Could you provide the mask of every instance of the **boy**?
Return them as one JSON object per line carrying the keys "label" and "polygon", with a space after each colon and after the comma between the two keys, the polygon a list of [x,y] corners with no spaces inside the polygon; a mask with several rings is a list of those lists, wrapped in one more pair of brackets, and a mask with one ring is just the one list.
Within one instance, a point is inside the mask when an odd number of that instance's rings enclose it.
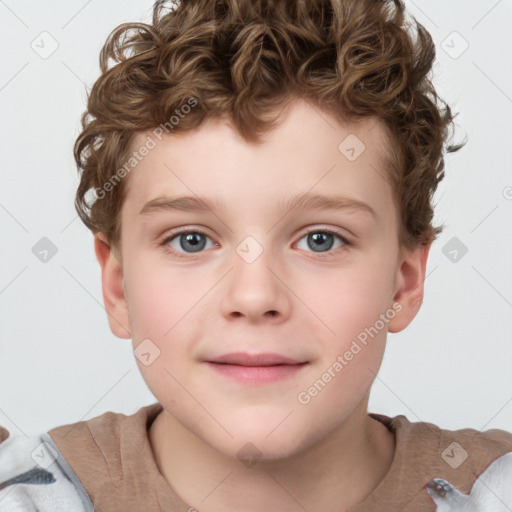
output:
{"label": "boy", "polygon": [[[101,75],[92,90],[74,154],[82,175],[75,202],[81,218],[93,233],[96,254],[101,267],[103,294],[111,330],[118,337],[132,339],[139,369],[158,402],[130,416],[109,412],[90,420],[61,426],[28,440],[6,438],[0,447],[0,510],[245,511],[435,511],[427,485],[434,478],[445,479],[465,494],[489,464],[512,449],[512,434],[504,431],[443,430],[430,423],[411,423],[404,416],[390,417],[366,412],[370,389],[382,361],[387,332],[400,332],[411,322],[421,306],[427,254],[441,228],[432,226],[431,198],[444,172],[443,150],[452,116],[449,107],[439,109],[437,95],[426,77],[436,56],[431,38],[419,23],[416,42],[406,30],[403,3],[345,0],[292,2],[189,0],[166,12],[164,2],[156,2],[152,25],[124,24],[112,32],[101,53]],[[119,63],[109,70],[109,57]]]}

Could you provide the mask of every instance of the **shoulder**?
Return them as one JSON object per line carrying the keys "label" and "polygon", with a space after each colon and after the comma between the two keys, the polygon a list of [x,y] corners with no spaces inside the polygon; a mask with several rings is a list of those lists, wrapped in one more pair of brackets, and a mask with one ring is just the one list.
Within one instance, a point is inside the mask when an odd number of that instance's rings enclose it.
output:
{"label": "shoulder", "polygon": [[136,413],[129,415],[108,411],[91,419],[58,426],[48,431],[29,436],[22,434],[12,436],[5,427],[0,426],[0,496],[2,512],[37,511],[93,511],[90,494],[95,493],[105,480],[112,480],[123,474],[121,450],[145,435],[147,425],[161,410],[161,406],[156,403],[140,408]]}
{"label": "shoulder", "polygon": [[2,512],[56,511],[73,510],[85,512],[93,509],[87,507],[87,497],[79,487],[69,477],[57,450],[45,440],[45,433],[28,436],[22,435],[10,436],[8,431],[2,427],[0,449],[0,499]]}
{"label": "shoulder", "polygon": [[94,469],[96,473],[112,476],[118,472],[119,453],[123,440],[127,437],[131,437],[133,442],[136,438],[142,437],[146,434],[147,426],[161,410],[160,404],[156,403],[148,406],[141,407],[134,413],[130,415],[109,411],[90,419],[56,427],[48,431],[48,435],[69,461],[71,465],[83,466],[81,459],[85,457],[91,461],[95,460]]}
{"label": "shoulder", "polygon": [[108,411],[89,420],[58,426],[48,431],[29,436],[22,434],[11,436],[8,430],[0,425],[0,496],[2,512],[37,511],[92,511],[93,507],[87,488],[95,490],[103,478],[111,479],[122,472],[119,455],[120,441],[124,433],[129,435],[134,432],[145,432],[145,423],[161,410],[159,404],[139,408],[135,414],[128,416],[124,414]]}
{"label": "shoulder", "polygon": [[434,464],[448,476],[454,477],[462,475],[473,476],[478,476],[495,460],[505,454],[512,451],[512,432],[500,429],[479,430],[472,428],[465,428],[453,430],[444,428],[431,423],[423,422],[411,422],[404,416],[397,416],[390,421],[401,431],[406,445],[416,444],[420,448],[428,448],[428,453],[424,452],[421,454],[429,458],[433,457]]}
{"label": "shoulder", "polygon": [[426,488],[428,493],[437,506],[437,510],[492,510],[496,512],[511,510],[512,500],[512,433],[499,429],[491,429],[484,431],[479,431],[475,429],[461,429],[456,431],[448,430],[443,431],[445,443],[450,442],[441,455],[449,470],[445,470],[443,476],[433,479],[427,483]]}
{"label": "shoulder", "polygon": [[448,471],[454,474],[464,472],[472,477],[476,477],[483,473],[491,463],[500,457],[512,451],[512,433],[501,429],[488,429],[483,431],[471,428],[465,428],[457,430],[440,429],[439,447],[438,452]]}
{"label": "shoulder", "polygon": [[434,510],[434,504],[427,490],[427,484],[435,478],[448,482],[461,493],[468,495],[478,477],[483,474],[492,463],[512,450],[512,433],[504,430],[490,429],[482,431],[471,428],[452,430],[424,421],[412,422],[403,415],[392,417],[373,413],[369,413],[373,418],[383,423],[394,435],[396,444],[394,457],[389,471],[368,502],[369,508],[361,508],[366,511],[379,503],[395,507],[398,503],[404,512],[410,512],[418,510]]}
{"label": "shoulder", "polygon": [[117,500],[116,507],[129,500],[142,479],[148,479],[157,472],[147,433],[148,426],[163,408],[160,404],[156,403],[148,406],[140,407],[133,415],[108,411],[91,419],[57,427],[48,431],[48,441],[53,443],[85,490],[91,501],[99,508],[110,508],[113,497]]}

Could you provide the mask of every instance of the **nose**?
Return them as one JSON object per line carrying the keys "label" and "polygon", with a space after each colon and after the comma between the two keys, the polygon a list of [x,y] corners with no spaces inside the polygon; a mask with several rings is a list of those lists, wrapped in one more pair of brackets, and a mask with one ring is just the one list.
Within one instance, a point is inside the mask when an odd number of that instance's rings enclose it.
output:
{"label": "nose", "polygon": [[286,283],[287,279],[271,250],[264,249],[260,243],[258,248],[254,242],[250,241],[246,244],[242,243],[231,257],[232,269],[228,274],[222,292],[221,307],[224,315],[232,319],[242,317],[253,323],[262,321],[266,319],[276,323],[284,320],[290,315],[292,293]]}

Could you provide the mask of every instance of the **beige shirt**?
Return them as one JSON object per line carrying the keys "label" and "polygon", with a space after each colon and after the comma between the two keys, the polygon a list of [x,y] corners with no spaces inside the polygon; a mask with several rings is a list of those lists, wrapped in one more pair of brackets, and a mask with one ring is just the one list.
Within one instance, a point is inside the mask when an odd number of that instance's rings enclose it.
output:
{"label": "beige shirt", "polygon": [[[156,511],[169,512],[189,512],[192,508],[182,501],[158,470],[148,438],[148,429],[162,408],[159,403],[140,408],[133,416],[109,412],[92,419],[54,428],[48,433],[83,485],[97,511],[150,512]],[[420,512],[435,511],[435,506],[425,488],[426,483],[436,477],[446,479],[464,493],[468,493],[477,477],[497,458],[512,450],[512,433],[496,429],[482,432],[468,428],[455,431],[441,429],[431,423],[410,422],[403,414],[392,418],[370,412],[371,417],[381,422],[393,433],[396,443],[396,450],[389,471],[373,492],[349,512]],[[465,451],[468,457],[462,462]]]}

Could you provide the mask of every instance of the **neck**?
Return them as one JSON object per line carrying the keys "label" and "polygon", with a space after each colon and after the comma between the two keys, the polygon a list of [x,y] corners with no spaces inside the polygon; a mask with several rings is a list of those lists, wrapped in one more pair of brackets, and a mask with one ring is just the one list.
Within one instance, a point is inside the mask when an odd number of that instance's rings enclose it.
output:
{"label": "neck", "polygon": [[189,431],[164,410],[159,415],[150,427],[149,437],[158,468],[164,477],[181,499],[201,512],[226,512],[242,510],[249,512],[262,512],[268,510],[279,510],[283,512],[302,512],[306,510],[322,510],[328,512],[338,512],[349,509],[364,500],[377,486],[389,469],[395,450],[395,439],[383,424],[367,416],[366,403],[362,403],[340,426],[314,445],[287,458],[275,460],[259,460],[257,464],[247,467],[238,460],[219,452]]}

